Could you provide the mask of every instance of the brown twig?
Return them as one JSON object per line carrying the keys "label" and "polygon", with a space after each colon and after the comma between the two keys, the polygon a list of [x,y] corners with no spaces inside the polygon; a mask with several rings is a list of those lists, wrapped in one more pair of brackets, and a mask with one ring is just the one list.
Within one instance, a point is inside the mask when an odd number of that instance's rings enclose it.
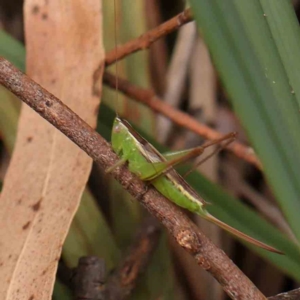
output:
{"label": "brown twig", "polygon": [[104,260],[94,256],[89,256],[87,257],[81,257],[79,260],[78,266],[76,270],[76,274],[73,280],[74,288],[74,292],[75,300],[102,300],[106,299],[104,294],[105,290],[104,281],[105,283],[105,264]]}
{"label": "brown twig", "polygon": [[[106,54],[105,65],[108,66],[122,59],[127,56],[136,52],[140,50],[149,48],[152,43],[163,37],[176,30],[183,25],[193,20],[191,10],[187,8],[186,10],[177,15],[164,23],[161,24],[155,28],[145,33],[139,37],[135,39],[129,41],[124,44],[117,47],[108,53]],[[97,82],[99,81],[102,75],[102,70],[103,66],[101,63],[94,73],[94,81]]]}
{"label": "brown twig", "polygon": [[300,298],[300,288],[293,290],[288,292],[279,294],[275,296],[269,297],[268,296],[268,300],[299,300]]}
{"label": "brown twig", "polygon": [[169,34],[177,29],[183,25],[193,20],[191,10],[187,9],[182,12],[164,23],[149,31],[137,38],[129,41],[106,54],[105,65],[107,66],[112,64],[122,59],[130,54],[134,53],[140,50],[149,48],[152,43],[161,38]]}
{"label": "brown twig", "polygon": [[[233,299],[237,299],[242,300],[246,299],[257,300],[266,299],[247,277],[241,272],[225,254],[225,253],[214,245],[187,217],[176,205],[172,203],[165,198],[153,188],[149,187],[128,170],[126,166],[115,168],[111,173],[114,177],[133,197],[141,202],[147,209],[153,215],[165,226],[180,246],[187,250],[195,259],[197,263],[214,276],[222,286],[225,292]],[[64,134],[90,156],[94,161],[106,169],[117,163],[119,159],[113,151],[107,141],[103,138],[69,108],[58,99],[21,72],[5,59],[0,57],[0,83],[17,96],[23,101]]]}
{"label": "brown twig", "polygon": [[[214,140],[219,138],[223,135],[218,132],[205,125],[200,123],[187,114],[176,109],[164,102],[151,90],[138,87],[132,84],[128,81],[124,79],[120,78],[117,79],[117,77],[107,72],[104,73],[103,82],[106,84],[115,89],[116,87],[116,78],[118,83],[118,90],[124,94],[137,101],[149,107],[155,111],[163,115],[171,120],[175,123],[194,132],[199,135],[205,138],[210,140]],[[252,152],[249,148],[238,142],[236,142],[226,147],[231,151],[237,156],[256,166],[257,168],[262,169],[261,163],[256,156]]]}
{"label": "brown twig", "polygon": [[127,299],[135,286],[139,277],[145,270],[159,239],[160,233],[160,227],[158,222],[153,217],[149,217],[144,221],[134,242],[128,254],[120,265],[107,281],[106,286],[106,300],[122,300]]}

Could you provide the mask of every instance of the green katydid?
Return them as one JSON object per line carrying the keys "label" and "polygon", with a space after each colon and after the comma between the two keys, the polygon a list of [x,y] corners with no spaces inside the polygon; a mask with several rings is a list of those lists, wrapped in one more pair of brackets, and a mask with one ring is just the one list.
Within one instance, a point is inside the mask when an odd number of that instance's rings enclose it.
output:
{"label": "green katydid", "polygon": [[111,140],[114,151],[120,156],[121,160],[106,172],[109,172],[116,167],[128,162],[128,169],[138,176],[141,180],[150,182],[157,190],[167,198],[176,204],[186,209],[199,215],[205,219],[217,225],[237,237],[264,249],[277,253],[282,254],[282,252],[245,234],[221,221],[210,214],[205,208],[205,202],[183,178],[175,171],[174,166],[182,162],[201,154],[206,147],[220,142],[234,136],[228,135],[218,140],[207,143],[203,146],[178,152],[170,153],[164,156],[132,128],[128,122],[116,116],[113,126]]}
{"label": "green katydid", "polygon": [[[174,203],[199,215],[205,219],[217,225],[237,237],[264,249],[280,254],[284,253],[241,232],[216,218],[209,213],[205,208],[206,203],[196,192],[177,172],[173,167],[203,153],[204,149],[211,145],[220,143],[225,140],[234,138],[236,134],[229,134],[217,140],[209,142],[200,147],[167,154],[163,155],[132,128],[128,122],[117,116],[114,121],[111,138],[112,148],[121,158],[119,162],[107,170],[108,173],[113,169],[127,162],[130,171],[138,176],[141,180],[149,182],[163,195]],[[116,1],[114,0],[114,16],[116,20]],[[117,46],[117,30],[115,25],[115,43]],[[117,59],[116,60],[116,74],[118,74]],[[116,83],[116,90],[118,90],[118,83]],[[118,49],[116,45],[116,58]],[[210,155],[202,161],[205,161]]]}

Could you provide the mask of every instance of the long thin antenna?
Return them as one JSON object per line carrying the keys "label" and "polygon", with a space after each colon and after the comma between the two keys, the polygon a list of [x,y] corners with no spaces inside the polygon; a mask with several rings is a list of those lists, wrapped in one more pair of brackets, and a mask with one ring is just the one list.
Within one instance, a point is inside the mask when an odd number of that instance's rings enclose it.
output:
{"label": "long thin antenna", "polygon": [[116,82],[116,89],[115,91],[116,95],[114,99],[115,105],[115,109],[117,117],[118,115],[118,110],[117,112],[118,106],[118,94],[119,96],[118,87],[118,83],[119,85],[118,78],[118,46],[117,42],[118,40],[117,21],[117,5],[116,0],[114,0],[114,18],[115,22],[114,31],[115,52],[115,64]]}

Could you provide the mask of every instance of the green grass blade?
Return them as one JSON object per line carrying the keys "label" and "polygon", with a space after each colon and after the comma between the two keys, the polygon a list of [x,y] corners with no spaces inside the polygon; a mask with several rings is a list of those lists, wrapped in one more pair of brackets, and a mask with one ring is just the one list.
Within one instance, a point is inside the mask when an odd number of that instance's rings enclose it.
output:
{"label": "green grass blade", "polygon": [[298,105],[300,105],[300,87],[299,83],[300,73],[300,62],[297,58],[299,54],[300,44],[299,24],[293,7],[290,1],[276,1],[260,0],[260,3],[265,15],[265,19],[268,25],[273,39],[282,62],[292,90],[295,92],[295,97],[297,101]]}
{"label": "green grass blade", "polygon": [[[266,176],[287,219],[297,238],[300,239],[300,224],[299,219],[300,203],[299,199],[300,189],[300,179],[298,175],[300,168],[300,161],[297,157],[300,152],[300,139],[296,136],[300,126],[300,121],[297,102],[289,84],[290,80],[286,72],[283,61],[280,56],[259,0],[245,1],[191,0],[196,20],[211,51],[212,57],[233,104],[234,108],[246,130],[263,164]],[[287,1],[273,0],[272,5],[276,2],[276,6],[279,10],[282,5],[287,5]],[[268,23],[273,16],[267,16]]]}
{"label": "green grass blade", "polygon": [[2,86],[0,86],[0,134],[6,148],[9,153],[12,153],[13,148],[15,141],[17,129],[17,125],[18,119],[19,114],[20,102],[15,96]]}
{"label": "green grass blade", "polygon": [[[17,122],[20,108],[21,104],[19,100],[12,94],[3,87],[0,87],[0,99],[1,97],[0,106],[0,132],[5,145],[8,151],[11,153],[13,148],[14,143],[17,129]],[[25,70],[25,50],[22,44],[9,35],[4,31],[0,29],[0,56],[4,57],[10,61],[16,66],[23,71]]]}
{"label": "green grass blade", "polygon": [[25,71],[25,49],[23,45],[4,31],[0,29],[0,56],[2,56],[11,62],[22,71]]}

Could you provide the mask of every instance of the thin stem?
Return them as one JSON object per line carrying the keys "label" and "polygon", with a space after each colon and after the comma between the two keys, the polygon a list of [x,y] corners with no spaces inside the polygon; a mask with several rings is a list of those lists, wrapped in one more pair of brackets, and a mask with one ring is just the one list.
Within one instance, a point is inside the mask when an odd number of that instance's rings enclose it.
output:
{"label": "thin stem", "polygon": [[140,50],[146,49],[150,47],[152,43],[176,30],[183,25],[193,20],[191,10],[187,9],[182,12],[164,23],[161,24],[155,28],[145,33],[139,37],[135,39],[129,41],[106,54],[105,65],[108,66],[122,59],[127,56],[136,52]]}
{"label": "thin stem", "polygon": [[[176,30],[183,25],[193,20],[190,8],[182,12],[164,23],[161,24],[155,28],[145,33],[139,37],[135,39],[129,41],[122,45],[118,46],[110,52],[106,54],[105,65],[108,66],[113,64],[124,58],[129,55],[141,50],[149,48],[152,43]],[[101,62],[94,72],[94,81],[97,82],[101,79],[102,73],[103,63]]]}

